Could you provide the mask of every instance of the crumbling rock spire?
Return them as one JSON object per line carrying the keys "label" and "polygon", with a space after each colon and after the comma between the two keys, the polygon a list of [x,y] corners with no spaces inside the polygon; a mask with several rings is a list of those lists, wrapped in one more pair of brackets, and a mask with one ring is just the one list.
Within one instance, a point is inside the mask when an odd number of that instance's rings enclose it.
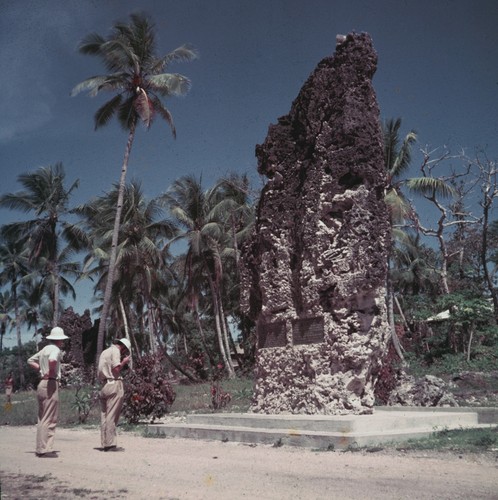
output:
{"label": "crumbling rock spire", "polygon": [[347,413],[372,413],[374,401],[373,389],[380,370],[389,332],[385,296],[390,229],[386,206],[384,202],[385,172],[383,161],[383,145],[378,106],[372,85],[377,59],[369,34],[338,35],[335,55],[322,60],[303,86],[289,113],[270,126],[265,142],[257,147],[258,171],[268,178],[260,199],[254,233],[242,253],[242,308],[257,324],[258,346],[253,411],[267,413],[338,414]]}

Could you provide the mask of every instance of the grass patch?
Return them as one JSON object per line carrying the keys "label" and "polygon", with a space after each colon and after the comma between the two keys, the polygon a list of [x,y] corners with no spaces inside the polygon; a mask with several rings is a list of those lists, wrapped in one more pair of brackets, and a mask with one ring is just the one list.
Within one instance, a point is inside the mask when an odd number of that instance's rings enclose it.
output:
{"label": "grass patch", "polygon": [[405,450],[433,450],[455,452],[476,452],[491,451],[498,447],[498,426],[484,429],[466,429],[444,430],[433,433],[430,437],[409,440],[405,443],[391,446]]}
{"label": "grass patch", "polygon": [[[175,385],[176,398],[171,408],[171,412],[182,413],[190,413],[214,411],[212,407],[211,396],[211,381],[206,383],[191,385]],[[234,378],[236,379],[224,380],[219,384],[223,390],[231,395],[231,399],[224,409],[227,412],[245,412],[250,408],[253,389],[253,383],[252,379],[246,378]]]}
{"label": "grass patch", "polygon": [[[0,411],[0,425],[10,425],[14,426],[27,425],[36,425],[37,421],[38,407],[37,394],[35,390],[29,391],[19,391],[12,395],[12,404],[9,406],[2,404]],[[58,426],[65,427],[69,427],[79,425],[79,418],[77,409],[74,407],[75,399],[75,388],[65,387],[59,390],[59,402],[60,406]],[[85,425],[93,426],[100,424],[100,409],[97,403],[92,408],[89,416]]]}
{"label": "grass patch", "polygon": [[[380,444],[376,446],[363,446],[353,443],[346,448],[343,452],[369,452],[373,453],[385,450],[410,451],[427,451],[448,452],[456,454],[475,453],[483,453],[487,452],[498,451],[498,426],[494,426],[486,429],[457,429],[451,430],[445,429],[435,432],[428,437],[408,440],[405,442],[394,441]],[[313,451],[335,451],[333,446],[326,449],[319,449]]]}

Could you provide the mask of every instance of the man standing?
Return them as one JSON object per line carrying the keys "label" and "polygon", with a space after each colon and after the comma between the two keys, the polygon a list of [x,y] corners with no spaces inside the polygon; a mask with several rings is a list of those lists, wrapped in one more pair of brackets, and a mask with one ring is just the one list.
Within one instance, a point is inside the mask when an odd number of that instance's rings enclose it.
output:
{"label": "man standing", "polygon": [[124,391],[121,370],[129,363],[130,359],[131,344],[128,339],[124,338],[115,341],[110,347],[103,351],[99,359],[98,368],[98,376],[101,382],[105,384],[100,392],[101,414],[101,443],[103,451],[124,451],[123,447],[117,447],[116,429],[122,409],[124,397]]}
{"label": "man standing", "polygon": [[38,408],[38,416],[36,446],[36,456],[43,458],[56,458],[57,454],[53,449],[54,437],[59,411],[59,390],[58,386],[61,374],[60,363],[62,355],[61,348],[65,340],[69,338],[64,333],[63,329],[59,327],[54,327],[46,338],[50,343],[33,356],[28,359],[28,364],[33,368],[39,371],[41,378],[37,388]]}

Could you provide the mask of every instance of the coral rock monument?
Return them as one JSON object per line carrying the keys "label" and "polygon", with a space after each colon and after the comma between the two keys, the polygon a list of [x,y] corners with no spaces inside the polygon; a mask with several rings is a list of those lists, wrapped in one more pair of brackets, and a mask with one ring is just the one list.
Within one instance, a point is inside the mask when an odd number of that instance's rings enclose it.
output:
{"label": "coral rock monument", "polygon": [[256,147],[259,173],[268,178],[260,199],[253,236],[242,251],[242,308],[257,324],[257,348],[256,381],[252,412],[271,414],[368,414],[373,412],[374,389],[389,336],[386,302],[387,259],[390,240],[389,220],[384,198],[386,179],[383,158],[383,142],[376,99],[372,84],[377,58],[369,34],[353,34],[338,36],[335,54],[322,60],[310,76],[292,105],[289,113],[270,126],[265,143]]}

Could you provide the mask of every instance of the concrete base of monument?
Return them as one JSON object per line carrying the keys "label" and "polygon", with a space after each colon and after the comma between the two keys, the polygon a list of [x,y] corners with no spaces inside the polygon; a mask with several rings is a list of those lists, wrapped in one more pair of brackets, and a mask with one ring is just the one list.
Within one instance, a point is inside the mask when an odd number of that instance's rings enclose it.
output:
{"label": "concrete base of monument", "polygon": [[321,415],[273,415],[246,413],[228,413],[194,414],[188,415],[185,422],[179,423],[164,422],[147,425],[148,433],[168,437],[187,438],[259,444],[297,446],[310,448],[343,450],[349,448],[381,445],[388,442],[401,442],[411,439],[426,437],[439,430],[489,427],[498,423],[498,409],[455,408],[376,407],[374,413],[370,415],[327,416]]}

